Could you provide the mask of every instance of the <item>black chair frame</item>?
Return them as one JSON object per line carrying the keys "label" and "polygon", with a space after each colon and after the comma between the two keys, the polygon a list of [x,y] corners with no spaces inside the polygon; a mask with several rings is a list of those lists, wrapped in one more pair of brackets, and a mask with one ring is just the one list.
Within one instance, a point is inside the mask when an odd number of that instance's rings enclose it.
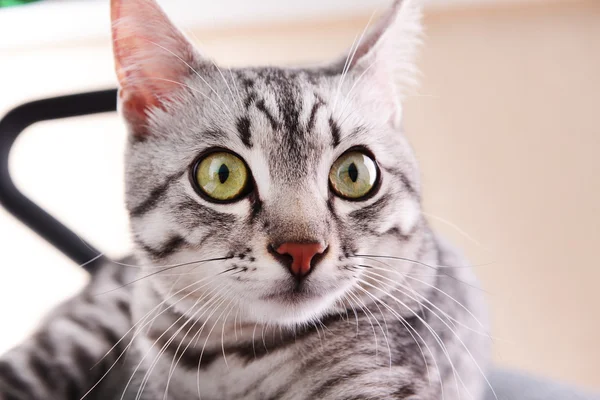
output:
{"label": "black chair frame", "polygon": [[0,204],[10,213],[75,262],[92,274],[106,260],[103,254],[73,232],[26,196],[16,187],[10,174],[9,163],[9,157],[11,149],[17,138],[26,128],[35,123],[43,121],[67,118],[116,111],[117,89],[104,90],[44,99],[27,103],[17,107],[8,112],[0,122]]}

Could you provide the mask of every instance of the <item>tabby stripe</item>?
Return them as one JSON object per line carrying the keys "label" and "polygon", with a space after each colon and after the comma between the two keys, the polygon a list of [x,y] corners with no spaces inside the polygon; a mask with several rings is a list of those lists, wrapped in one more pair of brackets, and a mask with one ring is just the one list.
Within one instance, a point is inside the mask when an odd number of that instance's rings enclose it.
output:
{"label": "tabby stripe", "polygon": [[310,116],[307,125],[307,132],[311,132],[313,131],[316,120],[316,116],[318,111],[320,107],[324,105],[324,103],[321,99],[317,98],[311,110]]}
{"label": "tabby stripe", "polygon": [[[348,358],[348,354],[343,354],[339,355],[340,351],[338,347],[333,348],[319,353],[314,356],[314,357],[303,363],[303,370],[307,371],[311,371],[319,368],[320,364],[323,363],[323,360],[327,360],[327,364],[332,365],[336,365]],[[375,349],[368,351],[362,351],[353,353],[353,356],[357,356],[372,357],[375,355]],[[362,329],[371,329],[370,324],[367,328],[365,321],[365,325],[360,327]],[[358,314],[361,311],[356,310]]]}
{"label": "tabby stripe", "polygon": [[252,92],[250,93],[249,93],[244,101],[244,106],[247,111],[254,102],[255,102],[256,98],[256,94]]}
{"label": "tabby stripe", "polygon": [[55,379],[57,378],[53,372],[56,370],[44,360],[39,355],[33,352],[29,355],[29,365],[30,369],[35,375],[37,379],[43,383],[45,388],[55,392],[60,381]]}
{"label": "tabby stripe", "polygon": [[3,400],[28,400],[32,397],[28,395],[22,395],[24,394],[18,392],[13,388],[7,385],[2,381],[0,381],[0,398]]}
{"label": "tabby stripe", "polygon": [[[253,223],[257,218],[261,212],[263,207],[263,204],[259,197],[254,192],[250,195],[251,205],[250,222]],[[266,225],[265,228],[267,227]]]}
{"label": "tabby stripe", "polygon": [[[313,327],[308,327],[294,334],[290,333],[282,336],[266,338],[266,341],[258,340],[254,342],[254,346],[251,342],[225,347],[225,352],[228,356],[233,355],[239,357],[247,364],[251,362],[256,361],[274,352],[286,349],[290,346],[296,345],[299,341],[316,335],[318,331]],[[198,368],[201,350],[190,347],[182,356],[180,364],[186,366],[191,369]],[[222,356],[223,350],[219,347],[218,349],[210,350],[205,349],[202,358],[200,368],[203,369],[208,368],[211,364]],[[167,352],[174,354],[178,346],[177,341],[172,341],[166,348]],[[341,317],[336,315],[327,318],[322,322],[325,323],[329,320],[335,320]],[[313,361],[318,362],[318,360]]]}
{"label": "tabby stripe", "polygon": [[233,224],[235,221],[235,215],[219,212],[201,204],[195,199],[187,197],[184,200],[174,206],[177,211],[175,214],[176,221],[185,227],[189,230],[192,230],[196,228],[202,223],[206,226],[226,228],[222,225]]}
{"label": "tabby stripe", "polygon": [[150,254],[153,258],[158,259],[166,257],[172,254],[177,251],[187,243],[183,237],[179,236],[173,236],[159,249],[154,249],[138,240],[137,241],[139,246],[145,251]]}
{"label": "tabby stripe", "polygon": [[99,360],[91,354],[84,348],[79,345],[72,346],[71,352],[73,357],[74,363],[77,368],[82,371],[89,371]]}
{"label": "tabby stripe", "polygon": [[253,384],[245,388],[243,392],[239,394],[234,397],[236,399],[242,399],[242,400],[255,397],[257,396],[251,396],[251,393],[255,392],[260,386],[264,384],[264,380],[275,372],[281,369],[281,367],[278,363],[269,369],[263,372],[262,376],[256,379]]}
{"label": "tabby stripe", "polygon": [[418,199],[419,195],[414,186],[412,183],[403,172],[398,169],[383,167],[379,166],[387,172],[395,176],[401,180],[403,184],[403,185],[410,194],[414,196]]}
{"label": "tabby stripe", "polygon": [[342,383],[348,380],[352,379],[361,375],[366,372],[363,370],[353,370],[348,371],[346,370],[337,375],[326,380],[312,391],[308,398],[313,399],[318,399],[322,398]]}
{"label": "tabby stripe", "polygon": [[52,358],[56,355],[56,350],[54,346],[54,341],[49,337],[49,333],[46,331],[40,331],[35,337],[35,341],[37,345],[48,357]]}
{"label": "tabby stripe", "polygon": [[116,301],[116,305],[120,312],[124,315],[128,317],[130,317],[131,316],[130,303],[122,299],[120,299]]}
{"label": "tabby stripe", "polygon": [[329,124],[331,132],[332,138],[332,144],[335,149],[340,143],[340,128],[337,123],[333,120],[333,117],[329,117]]}
{"label": "tabby stripe", "polygon": [[403,399],[404,399],[415,394],[415,389],[413,385],[409,384],[402,386],[391,394],[396,398]]}
{"label": "tabby stripe", "polygon": [[0,361],[0,382],[4,381],[9,387],[14,389],[18,392],[25,393],[30,398],[34,398],[30,385],[22,379],[18,373],[11,364],[5,361]]}
{"label": "tabby stripe", "polygon": [[418,224],[415,224],[415,225],[411,231],[410,233],[404,234],[399,227],[394,227],[385,232],[384,236],[394,235],[399,241],[409,241],[416,231],[418,227]]}
{"label": "tabby stripe", "polygon": [[246,147],[250,148],[252,147],[251,136],[250,125],[250,121],[247,117],[239,118],[236,125],[239,136],[243,143]]}
{"label": "tabby stripe", "polygon": [[166,193],[171,184],[181,177],[186,171],[182,171],[168,177],[164,183],[153,189],[147,199],[137,206],[133,208],[130,212],[130,217],[138,217],[143,215],[154,208],[157,204],[163,197]]}
{"label": "tabby stripe", "polygon": [[268,398],[267,400],[280,400],[285,394],[289,392],[291,386],[289,382],[287,383],[286,383]]}
{"label": "tabby stripe", "polygon": [[243,78],[242,81],[242,83],[245,89],[251,89],[253,88],[255,83],[253,82],[255,81],[250,78]]}
{"label": "tabby stripe", "polygon": [[359,221],[364,222],[376,221],[380,219],[380,213],[383,212],[390,202],[392,197],[388,194],[383,194],[378,200],[373,203],[358,210],[352,211],[349,215],[350,217]]}
{"label": "tabby stripe", "polygon": [[265,115],[269,122],[273,130],[275,130],[278,128],[278,124],[276,120],[269,110],[267,108],[265,104],[264,100],[260,99],[256,104],[257,109],[263,113]]}
{"label": "tabby stripe", "polygon": [[[284,340],[279,343],[272,343],[274,347],[266,345],[261,342],[255,342],[254,346],[250,343],[229,347],[225,347],[225,352],[227,356],[236,356],[240,358],[247,364],[251,362],[259,360],[272,352],[283,349],[295,343],[293,337],[288,340]],[[196,368],[205,369],[210,367],[212,363],[220,358],[223,352],[221,349],[209,350],[205,349],[203,354],[199,349],[189,347],[181,358],[180,365],[192,369]],[[178,345],[174,340],[165,350],[174,355]],[[202,359],[199,358],[202,353]]]}
{"label": "tabby stripe", "polygon": [[[108,345],[112,346],[120,340],[120,336],[110,328],[105,326],[98,321],[96,321],[84,318],[78,315],[72,315],[69,320],[73,323],[80,326],[82,328],[95,338],[99,338],[105,341]],[[89,357],[92,366],[95,362],[97,361],[93,360],[91,355]],[[83,365],[80,367],[85,367],[90,365]]]}

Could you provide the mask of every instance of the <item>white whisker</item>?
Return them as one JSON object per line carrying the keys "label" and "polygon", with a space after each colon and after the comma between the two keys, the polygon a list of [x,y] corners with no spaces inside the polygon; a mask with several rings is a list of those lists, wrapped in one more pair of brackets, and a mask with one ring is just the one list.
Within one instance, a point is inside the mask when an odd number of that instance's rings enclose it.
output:
{"label": "white whisker", "polygon": [[[198,363],[197,372],[197,387],[199,398],[201,398],[200,377],[201,364],[203,355],[207,344],[211,334],[220,319],[221,315],[227,310],[223,308],[223,311],[219,315],[213,324],[213,325],[207,335],[201,350]],[[212,312],[208,316],[205,322],[197,333],[198,337],[194,346],[194,348],[197,344],[205,325],[219,308],[223,305],[227,298],[223,298],[223,300],[219,304],[214,307]]]}
{"label": "white whisker", "polygon": [[229,115],[233,116],[231,111],[221,97],[212,86],[208,83],[204,77],[200,75],[198,71],[195,69],[187,62],[179,56],[170,50],[159,44],[153,41],[147,39],[143,39],[169,53],[185,64],[195,75],[201,79],[203,83],[207,85],[210,89],[217,97],[228,111]]}
{"label": "white whisker", "polygon": [[426,368],[429,381],[431,385],[431,374],[427,360],[421,346],[415,337],[412,332],[414,332],[421,341],[428,351],[436,368],[437,373],[440,381],[440,387],[442,399],[444,399],[444,389],[440,369],[434,354],[427,343],[417,330],[406,321],[404,317],[382,300],[376,297],[360,286],[357,288],[376,302],[378,302],[384,306],[392,315],[396,317],[399,322],[405,327],[420,351]]}
{"label": "white whisker", "polygon": [[[154,347],[167,333],[167,332],[184,318],[186,318],[187,313],[193,309],[203,298],[207,296],[220,287],[223,289],[224,285],[220,285],[201,298],[197,299],[195,303],[163,332],[153,343],[144,355],[139,361],[131,375],[122,393],[121,400],[123,400],[127,389],[143,362],[150,353]],[[175,337],[202,309],[208,303],[204,303],[198,310],[194,312],[170,338],[160,350],[155,359],[151,364],[151,366],[145,374],[139,389],[138,390],[138,396],[142,394],[146,379],[147,379],[162,352],[172,341]],[[140,400],[137,395],[135,400]]]}
{"label": "white whisker", "polygon": [[337,105],[339,94],[344,82],[346,76],[352,65],[353,60],[360,45],[365,35],[366,34],[375,14],[377,10],[376,8],[371,15],[356,44],[353,49],[351,47],[350,51],[349,56],[346,60],[342,74],[340,78],[337,90],[333,108],[333,112],[335,112]]}
{"label": "white whisker", "polygon": [[[175,352],[174,359],[177,355],[182,344],[189,333],[193,328],[208,311],[215,307],[215,303],[220,300],[221,300],[220,295],[227,287],[227,285],[221,285],[212,290],[209,294],[212,294],[216,289],[220,288],[218,292],[202,305],[199,309],[190,319],[193,318],[194,320],[193,324],[189,327],[184,337],[180,342]],[[174,374],[176,365],[179,363],[183,356],[194,340],[194,339],[202,330],[208,319],[202,323],[203,324],[199,331],[191,338],[173,365],[173,362],[172,362],[167,381],[167,385],[165,389],[165,393],[168,393],[169,383],[173,374]],[[201,315],[197,314],[204,309]],[[179,330],[176,334],[177,334],[181,331]],[[196,342],[194,346],[198,343]],[[205,299],[207,296],[204,296]]]}

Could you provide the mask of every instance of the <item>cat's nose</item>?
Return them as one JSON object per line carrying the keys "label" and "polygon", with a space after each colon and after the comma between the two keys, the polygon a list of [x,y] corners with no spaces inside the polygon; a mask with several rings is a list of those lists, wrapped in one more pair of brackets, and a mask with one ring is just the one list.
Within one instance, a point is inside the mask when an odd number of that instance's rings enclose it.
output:
{"label": "cat's nose", "polygon": [[327,249],[327,247],[320,243],[301,243],[287,242],[278,246],[275,250],[277,254],[284,256],[286,255],[291,257],[291,260],[285,260],[288,262],[284,262],[288,267],[291,273],[297,278],[302,278],[309,274],[309,273],[323,257]]}

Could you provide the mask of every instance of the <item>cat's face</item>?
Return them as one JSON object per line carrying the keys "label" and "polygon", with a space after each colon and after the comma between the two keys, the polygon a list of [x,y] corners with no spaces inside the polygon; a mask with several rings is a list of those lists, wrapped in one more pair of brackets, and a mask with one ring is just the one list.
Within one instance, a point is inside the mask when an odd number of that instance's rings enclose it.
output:
{"label": "cat's face", "polygon": [[[389,82],[400,71],[406,71],[412,49],[404,48],[404,60],[388,60],[400,64],[392,67],[381,59],[391,56],[389,47],[379,43],[386,32],[414,34],[416,22],[409,18],[413,11],[400,6],[364,40],[346,66],[340,63],[331,67],[300,70],[269,68],[221,70],[198,55],[152,2],[141,0],[113,1],[115,50],[121,86],[122,108],[132,134],[127,156],[127,200],[134,239],[141,258],[158,268],[149,281],[157,293],[183,310],[201,302],[212,302],[212,309],[238,313],[248,320],[288,325],[305,323],[348,302],[359,301],[363,255],[411,255],[417,250],[420,219],[417,170],[412,153],[399,129],[400,107],[397,103],[398,87]],[[403,40],[413,46],[414,36]]]}

